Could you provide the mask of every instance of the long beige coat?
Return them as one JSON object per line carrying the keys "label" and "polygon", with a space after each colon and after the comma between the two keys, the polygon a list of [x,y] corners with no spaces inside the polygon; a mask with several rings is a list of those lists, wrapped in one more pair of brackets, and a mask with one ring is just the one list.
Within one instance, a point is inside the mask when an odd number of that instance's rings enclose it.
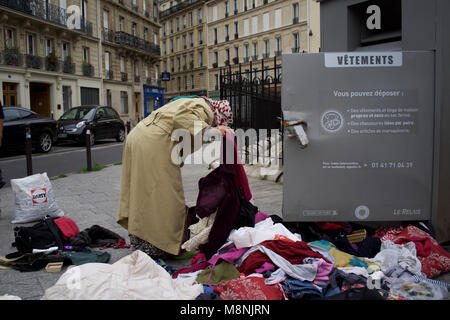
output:
{"label": "long beige coat", "polygon": [[210,106],[201,98],[181,98],[165,105],[152,113],[140,122],[129,134],[126,139],[123,153],[120,197],[117,222],[128,230],[129,234],[135,235],[162,250],[175,255],[179,254],[185,226],[186,211],[184,193],[180,166],[172,162],[171,157],[172,149],[178,142],[171,139],[172,132],[176,129],[185,129],[190,132],[192,141],[194,133],[194,121],[201,123],[201,130],[212,124],[214,116]]}

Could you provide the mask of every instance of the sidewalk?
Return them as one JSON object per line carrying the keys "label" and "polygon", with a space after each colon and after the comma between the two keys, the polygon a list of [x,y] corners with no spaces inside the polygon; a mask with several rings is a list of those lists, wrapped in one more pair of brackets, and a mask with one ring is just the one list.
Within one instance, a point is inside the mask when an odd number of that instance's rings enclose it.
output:
{"label": "sidewalk", "polygon": [[[55,199],[61,209],[65,212],[65,216],[74,220],[81,231],[97,224],[119,234],[129,243],[128,232],[116,223],[117,209],[120,186],[121,165],[112,165],[100,171],[81,174],[71,174],[64,178],[59,178],[51,181],[55,195]],[[61,273],[48,273],[44,270],[22,273],[15,270],[0,270],[0,295],[8,294],[18,296],[25,300],[37,300],[41,298],[45,290],[53,285],[67,268],[65,266]],[[249,182],[256,204],[260,210],[270,215],[275,214],[281,215],[282,191],[282,185],[270,181],[249,177]],[[14,195],[10,187],[4,187],[0,192],[0,204],[1,208],[0,225],[0,256],[16,251],[10,245],[14,240],[14,234],[13,230],[16,225],[10,223],[14,214]],[[208,167],[204,165],[187,165],[182,168],[183,183],[187,205],[191,206],[195,205],[198,192],[198,180],[209,173]],[[111,255],[110,263],[113,263],[132,252],[131,249],[106,249]],[[188,264],[189,260],[165,261],[176,268]]]}

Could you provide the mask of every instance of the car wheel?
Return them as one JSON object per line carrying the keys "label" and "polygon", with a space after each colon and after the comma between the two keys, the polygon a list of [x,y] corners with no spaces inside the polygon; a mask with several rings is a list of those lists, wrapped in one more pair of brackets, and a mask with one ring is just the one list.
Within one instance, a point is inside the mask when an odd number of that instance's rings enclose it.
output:
{"label": "car wheel", "polygon": [[53,142],[53,139],[51,134],[47,132],[42,132],[39,137],[39,145],[38,145],[40,153],[41,152],[47,153],[51,150]]}
{"label": "car wheel", "polygon": [[123,142],[125,139],[125,132],[124,128],[120,128],[120,129],[116,138],[117,141],[119,142]]}

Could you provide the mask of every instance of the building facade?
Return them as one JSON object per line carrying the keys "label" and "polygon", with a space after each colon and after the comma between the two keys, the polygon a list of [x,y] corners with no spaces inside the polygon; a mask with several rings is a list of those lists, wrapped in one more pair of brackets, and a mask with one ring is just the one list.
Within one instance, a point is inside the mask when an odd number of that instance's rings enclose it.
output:
{"label": "building facade", "polygon": [[[143,99],[144,85],[157,85],[159,74],[159,32],[157,3],[150,0],[117,0],[50,0],[14,1],[0,0],[0,67],[1,95],[3,104],[21,106],[35,111],[42,115],[57,119],[68,109],[79,105],[100,104],[113,106],[125,121],[131,120],[132,124],[142,117],[144,103]],[[76,6],[79,19],[69,10],[72,6]]]}
{"label": "building facade", "polygon": [[[215,98],[219,98],[220,69],[226,66],[233,71],[259,70],[262,60],[266,68],[271,68],[276,64],[281,64],[281,54],[286,53],[318,52],[320,48],[320,21],[319,4],[314,0],[189,0],[180,2],[165,0],[160,3],[162,63],[162,69],[171,73],[171,80],[166,83],[166,93],[171,97],[202,91]],[[193,69],[189,68],[191,59],[193,59]],[[201,14],[201,24],[198,18]],[[190,24],[192,18],[195,24]]]}
{"label": "building facade", "polygon": [[208,53],[206,40],[207,30],[205,11],[205,0],[189,0],[182,2],[177,2],[166,0],[160,3],[161,45],[161,51],[162,59],[161,64],[163,72],[169,72],[171,76],[169,81],[163,81],[167,100],[180,95],[207,95],[208,72],[207,57]]}

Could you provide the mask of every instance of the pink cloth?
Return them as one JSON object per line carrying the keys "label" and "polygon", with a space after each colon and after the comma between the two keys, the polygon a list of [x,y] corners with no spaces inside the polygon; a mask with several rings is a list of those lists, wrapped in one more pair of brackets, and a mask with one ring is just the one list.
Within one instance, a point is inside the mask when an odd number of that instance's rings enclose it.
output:
{"label": "pink cloth", "polygon": [[313,262],[318,266],[316,276],[314,280],[317,281],[329,281],[329,275],[334,267],[333,264],[327,262],[322,259],[318,259]]}
{"label": "pink cloth", "polygon": [[275,270],[275,266],[272,263],[268,262],[264,262],[260,268],[255,269],[255,272],[258,273],[262,274],[263,273],[266,271],[271,271]]}
{"label": "pink cloth", "polygon": [[257,224],[257,223],[262,221],[270,217],[268,215],[264,213],[259,211],[259,212],[256,213],[255,218],[255,224]]}
{"label": "pink cloth", "polygon": [[213,256],[209,261],[210,264],[215,265],[219,259],[221,259],[228,262],[232,264],[244,254],[250,248],[244,248],[238,249],[234,247],[233,247],[225,253]]}

